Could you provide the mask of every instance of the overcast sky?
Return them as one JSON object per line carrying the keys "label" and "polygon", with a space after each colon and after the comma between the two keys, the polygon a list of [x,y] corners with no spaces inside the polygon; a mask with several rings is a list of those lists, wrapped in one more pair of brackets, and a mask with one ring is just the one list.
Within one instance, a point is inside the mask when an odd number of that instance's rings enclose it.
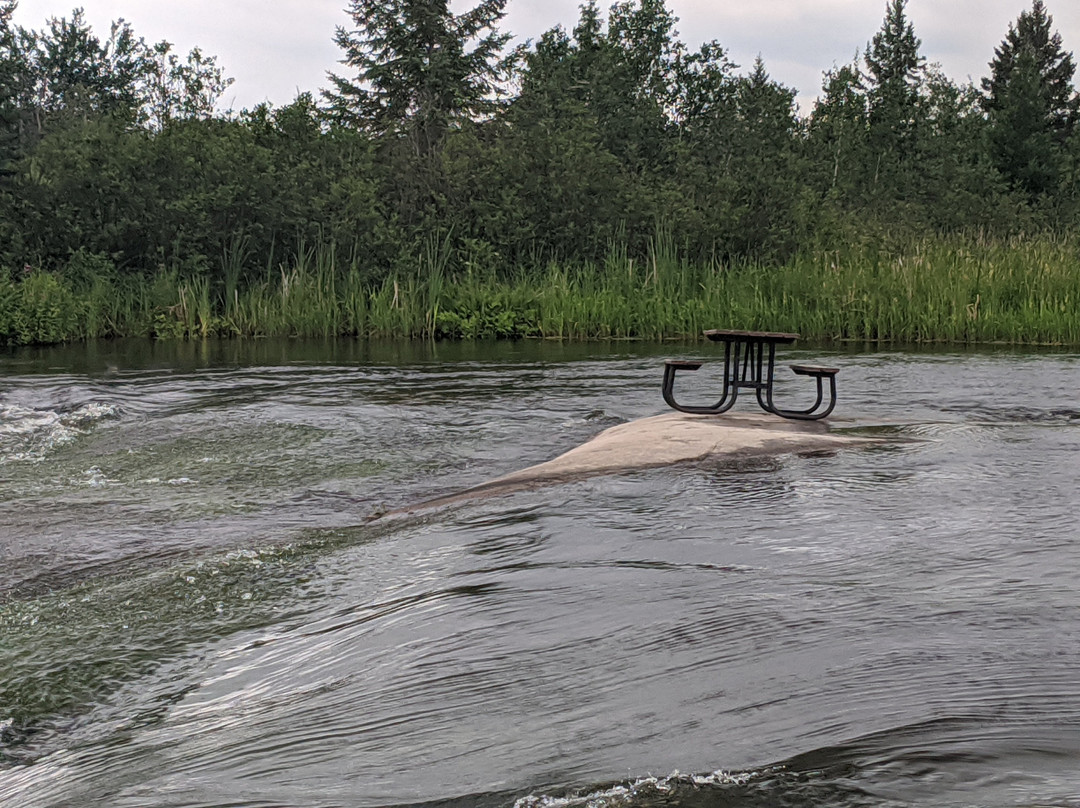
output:
{"label": "overcast sky", "polygon": [[[344,10],[347,0],[82,0],[20,0],[14,21],[25,28],[42,28],[50,17],[68,16],[80,4],[98,36],[105,38],[111,21],[123,17],[148,43],[167,39],[183,54],[195,46],[214,56],[235,81],[223,101],[223,107],[239,110],[268,100],[276,105],[288,104],[301,91],[315,92],[326,85],[326,71],[350,74],[338,64],[341,53],[331,40],[335,26],[352,24]],[[798,90],[804,114],[820,90],[823,71],[850,62],[881,26],[886,0],[668,0],[668,6],[679,18],[679,38],[694,50],[703,42],[717,39],[744,71],[760,53],[772,78]],[[922,56],[941,65],[947,76],[958,82],[984,77],[993,52],[1021,11],[1031,8],[1031,0],[908,0],[907,14],[922,42]],[[557,24],[571,30],[578,19],[579,0],[509,0],[502,29],[519,39],[534,38]],[[1044,0],[1068,51],[1080,52],[1080,4],[1074,0]],[[455,0],[451,6],[458,11],[476,4],[466,0]]]}

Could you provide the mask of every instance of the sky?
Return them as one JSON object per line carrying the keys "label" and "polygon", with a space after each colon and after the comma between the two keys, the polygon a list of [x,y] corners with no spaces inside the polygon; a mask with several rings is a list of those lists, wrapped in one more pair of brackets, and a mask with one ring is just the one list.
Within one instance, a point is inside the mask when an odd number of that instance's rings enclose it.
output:
{"label": "sky", "polygon": [[[214,55],[234,81],[219,106],[237,111],[267,101],[275,105],[289,104],[302,91],[316,92],[327,85],[326,72],[353,75],[339,63],[341,52],[331,39],[336,25],[352,26],[342,0],[21,0],[14,21],[24,28],[42,29],[50,17],[70,16],[73,7],[82,7],[97,36],[106,38],[112,21],[123,17],[146,42],[168,41],[183,55],[197,45],[205,54]],[[820,90],[823,71],[852,62],[882,25],[887,0],[668,0],[668,7],[678,18],[679,38],[693,50],[706,41],[717,40],[744,73],[760,54],[771,77],[794,89],[803,114],[808,114]],[[1031,8],[1031,0],[909,0],[906,13],[922,43],[921,54],[931,63],[938,63],[950,79],[960,83],[985,77],[994,51],[1020,13]],[[509,0],[501,31],[513,34],[516,40],[534,39],[558,24],[570,31],[577,21],[580,0]],[[1073,0],[1044,0],[1067,50],[1080,54],[1080,4]],[[452,9],[459,11],[476,4],[467,0],[452,0]]]}

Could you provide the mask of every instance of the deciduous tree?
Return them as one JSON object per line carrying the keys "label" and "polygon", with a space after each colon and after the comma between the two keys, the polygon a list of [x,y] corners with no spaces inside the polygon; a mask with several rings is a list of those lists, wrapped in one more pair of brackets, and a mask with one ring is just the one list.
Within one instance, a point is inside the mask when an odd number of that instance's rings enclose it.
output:
{"label": "deciduous tree", "polygon": [[7,162],[13,157],[18,138],[19,104],[19,84],[23,81],[26,74],[25,63],[20,49],[18,32],[12,24],[12,16],[16,6],[16,0],[0,0],[0,171],[4,170]]}
{"label": "deciduous tree", "polygon": [[103,42],[94,34],[81,9],[75,9],[70,18],[51,18],[43,31],[21,31],[25,56],[33,82],[27,102],[33,108],[38,134],[44,133],[48,119],[88,118],[93,115],[110,114],[134,117],[140,105],[139,82],[144,70],[144,45],[125,21],[117,20],[111,26],[109,38]]}
{"label": "deciduous tree", "polygon": [[866,96],[861,87],[861,78],[857,63],[834,68],[825,74],[822,89],[822,96],[815,102],[809,122],[809,138],[819,171],[823,172],[824,186],[836,197],[849,197],[858,192],[865,179],[862,171],[866,164],[869,121]]}
{"label": "deciduous tree", "polygon": [[234,80],[226,75],[224,69],[217,64],[216,57],[206,55],[198,48],[193,48],[183,61],[172,49],[173,45],[165,40],[145,49],[141,74],[140,91],[143,117],[152,128],[160,130],[176,119],[199,118],[205,119],[212,116],[220,99]]}

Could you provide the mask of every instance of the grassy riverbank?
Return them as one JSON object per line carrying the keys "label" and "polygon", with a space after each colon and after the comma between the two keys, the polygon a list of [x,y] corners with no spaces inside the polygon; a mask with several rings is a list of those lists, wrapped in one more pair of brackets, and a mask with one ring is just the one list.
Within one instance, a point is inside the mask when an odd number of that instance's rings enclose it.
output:
{"label": "grassy riverbank", "polygon": [[1052,344],[1080,345],[1080,244],[1065,238],[1044,238],[1008,241],[950,238],[923,241],[893,252],[870,246],[802,254],[785,265],[687,265],[661,243],[642,264],[613,248],[602,266],[558,266],[497,277],[490,271],[450,272],[436,251],[420,258],[416,274],[368,282],[359,267],[335,267],[328,251],[319,250],[251,279],[229,265],[191,279],[167,270],[148,278],[117,275],[100,257],[81,256],[71,271],[56,275],[27,271],[14,280],[0,279],[0,341],[20,345],[113,336],[144,336],[162,339],[281,336],[341,336],[421,338],[549,338],[569,340],[694,338],[707,328],[723,327],[793,331],[808,339],[913,342]]}

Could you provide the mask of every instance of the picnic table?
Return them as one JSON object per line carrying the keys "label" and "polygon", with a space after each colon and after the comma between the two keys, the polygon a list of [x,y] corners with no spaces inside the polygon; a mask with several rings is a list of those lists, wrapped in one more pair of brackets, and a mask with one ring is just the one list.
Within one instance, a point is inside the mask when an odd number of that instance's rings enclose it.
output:
{"label": "picnic table", "polygon": [[[755,391],[757,402],[765,411],[789,419],[814,420],[824,418],[832,412],[836,402],[835,368],[795,364],[790,366],[795,374],[815,378],[818,395],[813,405],[804,409],[783,409],[773,402],[773,392],[776,346],[794,343],[800,335],[792,333],[764,332],[716,329],[703,332],[708,339],[724,344],[724,365],[723,386],[719,400],[714,405],[683,405],[675,401],[673,389],[676,371],[696,371],[704,363],[691,360],[666,359],[662,390],[665,402],[678,411],[697,414],[719,414],[727,411],[736,403],[740,389],[751,389]],[[824,407],[824,379],[829,381],[829,401]]]}

